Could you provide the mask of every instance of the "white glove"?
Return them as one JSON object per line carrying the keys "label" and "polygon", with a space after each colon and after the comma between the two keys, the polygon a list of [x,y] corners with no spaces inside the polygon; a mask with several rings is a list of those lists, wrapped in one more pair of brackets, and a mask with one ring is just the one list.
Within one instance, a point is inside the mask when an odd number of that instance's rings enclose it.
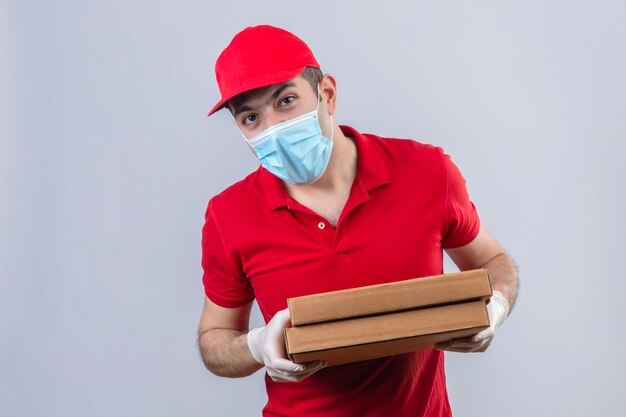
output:
{"label": "white glove", "polygon": [[276,313],[267,326],[260,328],[254,328],[249,331],[247,335],[247,342],[252,355],[257,362],[264,364],[271,379],[278,382],[297,382],[309,376],[318,370],[326,366],[325,362],[317,361],[305,364],[297,364],[285,358],[286,354],[284,336],[284,329],[290,326],[290,315],[287,308]]}
{"label": "white glove", "polygon": [[437,349],[455,352],[482,352],[486,351],[495,335],[495,331],[504,321],[508,317],[509,311],[509,304],[503,295],[498,291],[494,291],[487,306],[487,308],[490,324],[488,328],[473,336],[457,339],[447,342],[440,343],[436,345]]}

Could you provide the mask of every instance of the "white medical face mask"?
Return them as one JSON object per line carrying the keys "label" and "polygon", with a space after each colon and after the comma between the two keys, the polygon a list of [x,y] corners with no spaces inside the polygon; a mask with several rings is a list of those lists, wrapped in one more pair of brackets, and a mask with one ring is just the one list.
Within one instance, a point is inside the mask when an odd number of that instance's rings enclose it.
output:
{"label": "white medical face mask", "polygon": [[256,135],[248,141],[255,152],[263,167],[278,177],[292,184],[305,184],[317,181],[323,174],[328,164],[332,149],[333,130],[331,130],[331,137],[327,138],[322,135],[318,118],[319,102],[319,84],[317,95],[318,104],[316,109],[310,112],[270,127]]}

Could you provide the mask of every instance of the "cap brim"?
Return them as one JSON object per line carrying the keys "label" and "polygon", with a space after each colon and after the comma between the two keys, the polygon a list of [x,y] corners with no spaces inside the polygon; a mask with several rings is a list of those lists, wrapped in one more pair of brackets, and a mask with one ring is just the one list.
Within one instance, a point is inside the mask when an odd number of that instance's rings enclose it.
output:
{"label": "cap brim", "polygon": [[255,77],[255,79],[245,84],[240,85],[237,89],[227,93],[227,95],[222,97],[220,101],[208,112],[207,116],[210,116],[217,111],[223,108],[229,100],[242,93],[259,88],[282,83],[289,81],[295,78],[299,75],[306,69],[306,65],[304,66],[300,66],[277,72],[261,77]]}

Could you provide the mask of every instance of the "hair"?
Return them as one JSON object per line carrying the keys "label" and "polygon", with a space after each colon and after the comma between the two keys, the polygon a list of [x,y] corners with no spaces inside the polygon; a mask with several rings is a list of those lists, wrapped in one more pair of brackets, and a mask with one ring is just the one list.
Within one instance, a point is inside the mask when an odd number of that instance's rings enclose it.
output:
{"label": "hair", "polygon": [[[321,69],[315,67],[307,66],[303,72],[299,75],[309,82],[314,92],[317,94],[319,84],[323,76]],[[320,99],[321,101],[321,96]]]}

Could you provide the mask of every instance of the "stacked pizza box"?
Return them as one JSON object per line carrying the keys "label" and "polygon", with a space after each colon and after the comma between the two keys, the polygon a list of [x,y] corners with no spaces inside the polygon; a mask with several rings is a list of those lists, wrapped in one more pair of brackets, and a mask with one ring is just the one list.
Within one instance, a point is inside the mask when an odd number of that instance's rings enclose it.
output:
{"label": "stacked pizza box", "polygon": [[492,293],[488,272],[485,268],[413,279],[292,298],[288,302],[293,327],[285,329],[285,339],[287,354],[296,364],[319,360],[327,361],[330,366],[395,355],[433,346],[437,343],[475,334],[490,326],[486,305]]}

